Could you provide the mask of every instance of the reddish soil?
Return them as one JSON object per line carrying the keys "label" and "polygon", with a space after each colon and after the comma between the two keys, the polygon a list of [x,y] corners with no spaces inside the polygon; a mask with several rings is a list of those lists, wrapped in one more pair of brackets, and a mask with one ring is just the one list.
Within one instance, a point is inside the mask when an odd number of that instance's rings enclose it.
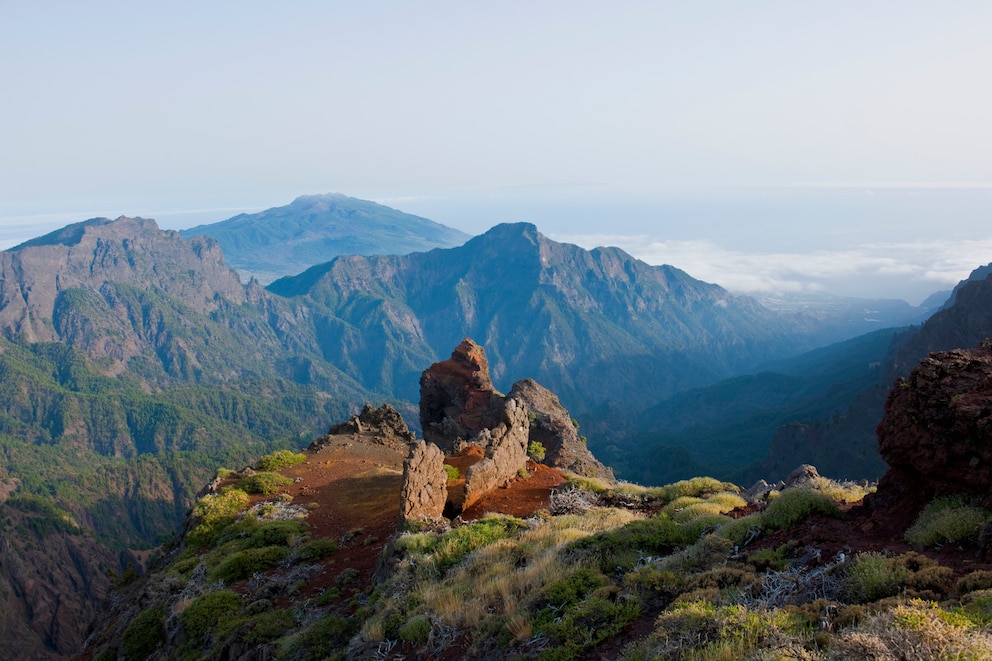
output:
{"label": "reddish soil", "polygon": [[508,486],[491,492],[462,513],[462,519],[468,521],[475,520],[490,512],[497,512],[523,518],[529,516],[538,510],[547,507],[551,492],[565,482],[566,478],[559,469],[529,462],[527,467],[530,477],[524,478],[515,478]]}
{"label": "reddish soil", "polygon": [[[375,442],[375,436],[343,435],[330,438],[330,442],[309,454],[307,462],[279,471],[296,481],[282,491],[292,496],[295,504],[316,504],[307,518],[312,539],[328,538],[339,542],[340,548],[325,564],[327,572],[308,583],[301,594],[302,598],[315,597],[326,587],[335,586],[343,572],[358,571],[354,579],[341,587],[343,603],[348,601],[352,591],[362,591],[371,585],[375,569],[387,541],[397,530],[400,522],[399,503],[403,464],[407,451],[405,444],[383,445]],[[551,491],[566,480],[558,469],[529,463],[530,478],[515,478],[508,486],[489,494],[462,515],[464,521],[476,520],[491,511],[526,517],[547,506]],[[481,458],[467,453],[447,461],[464,470]]]}

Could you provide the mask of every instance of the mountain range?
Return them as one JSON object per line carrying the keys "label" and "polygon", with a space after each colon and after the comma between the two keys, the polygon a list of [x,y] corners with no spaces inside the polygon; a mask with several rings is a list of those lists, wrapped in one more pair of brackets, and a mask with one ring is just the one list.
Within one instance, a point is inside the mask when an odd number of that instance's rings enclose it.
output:
{"label": "mountain range", "polygon": [[[220,465],[240,465],[272,449],[298,447],[368,402],[390,401],[413,423],[419,374],[469,336],[485,347],[497,388],[529,376],[559,395],[597,455],[613,462],[623,477],[653,482],[692,475],[696,468],[740,475],[775,447],[777,430],[812,419],[844,418],[847,407],[895,373],[885,359],[896,347],[936,347],[949,336],[962,341],[989,327],[981,280],[961,287],[953,304],[918,331],[885,331],[803,355],[829,337],[844,338],[835,318],[802,310],[778,311],[694,278],[674,266],[651,266],[613,247],[590,250],[550,240],[529,223],[503,224],[458,246],[400,255],[341,255],[263,287],[256,278],[244,283],[228,265],[224,244],[200,232],[162,231],[149,219],[85,220],[0,253],[0,516],[5,523],[0,535],[0,631],[23,638],[44,654],[68,654],[85,634],[85,614],[110,589],[106,572],[136,564],[180,523],[194,495]],[[232,236],[253,236],[258,227],[304,224],[276,214],[227,227]],[[824,446],[799,434],[783,457],[802,459]],[[251,245],[271,247],[286,227]],[[322,197],[298,199],[301,208],[329,203]],[[72,583],[81,586],[70,600],[60,597]],[[355,202],[333,196],[338,211]],[[911,362],[892,352],[896,366]]]}

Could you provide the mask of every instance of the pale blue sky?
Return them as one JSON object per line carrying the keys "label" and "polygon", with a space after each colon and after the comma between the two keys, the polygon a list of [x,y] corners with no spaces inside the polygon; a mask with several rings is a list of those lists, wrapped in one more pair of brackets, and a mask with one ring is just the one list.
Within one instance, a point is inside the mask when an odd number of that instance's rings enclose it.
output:
{"label": "pale blue sky", "polygon": [[[745,289],[782,286],[918,298],[992,260],[992,130],[992,88],[987,84],[992,55],[992,2],[628,2],[168,2],[0,2],[0,247],[50,227],[95,215],[155,216],[163,227],[181,227],[286,203],[300,194],[334,191],[375,200],[476,233],[500,221],[529,220],[554,238],[616,243],[651,261],[667,260],[697,276]],[[846,273],[802,272],[814,252]],[[757,282],[754,277],[758,258],[774,272]],[[898,277],[876,265],[887,261],[905,265]]]}

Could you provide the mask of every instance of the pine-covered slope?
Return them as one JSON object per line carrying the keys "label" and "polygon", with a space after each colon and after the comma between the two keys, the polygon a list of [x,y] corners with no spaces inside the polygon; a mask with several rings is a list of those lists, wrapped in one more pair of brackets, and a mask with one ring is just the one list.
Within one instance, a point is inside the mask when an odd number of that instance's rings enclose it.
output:
{"label": "pine-covered slope", "polygon": [[264,283],[282,276],[298,274],[310,266],[328,261],[339,254],[404,254],[440,247],[452,247],[463,243],[470,237],[459,231],[424,218],[401,212],[383,205],[338,194],[300,196],[288,205],[252,214],[242,214],[221,222],[199,226],[182,231],[183,236],[210,236],[222,246],[228,264]]}

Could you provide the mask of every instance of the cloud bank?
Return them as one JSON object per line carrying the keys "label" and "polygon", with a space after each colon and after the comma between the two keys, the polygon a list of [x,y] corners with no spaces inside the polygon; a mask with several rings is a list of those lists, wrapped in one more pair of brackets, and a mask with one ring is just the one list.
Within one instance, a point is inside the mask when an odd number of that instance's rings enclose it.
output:
{"label": "cloud bank", "polygon": [[724,247],[711,240],[659,240],[646,235],[585,234],[581,235],[555,235],[553,239],[591,248],[598,246],[615,246],[650,264],[668,264],[677,267],[702,280],[719,284],[734,292],[750,294],[824,293],[872,298],[902,298],[915,305],[936,291],[950,289],[977,267],[992,262],[992,238],[964,241],[925,241],[860,244],[844,250],[819,250],[808,252],[746,252]]}

